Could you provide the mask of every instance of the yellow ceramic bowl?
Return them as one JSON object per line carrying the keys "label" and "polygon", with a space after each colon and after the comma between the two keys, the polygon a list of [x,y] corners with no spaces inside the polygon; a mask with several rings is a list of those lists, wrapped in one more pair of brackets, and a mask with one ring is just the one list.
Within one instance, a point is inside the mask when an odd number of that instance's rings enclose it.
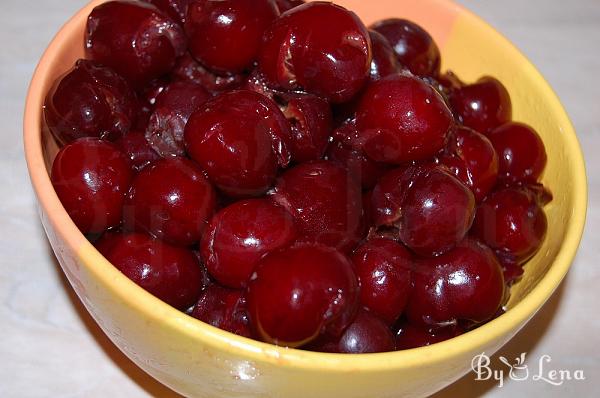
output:
{"label": "yellow ceramic bowl", "polygon": [[442,50],[444,68],[450,68],[466,81],[472,81],[484,74],[496,75],[507,87],[514,103],[514,118],[532,125],[541,135],[547,147],[548,165],[543,181],[553,192],[554,200],[546,209],[549,220],[548,235],[539,253],[528,263],[524,277],[513,289],[508,312],[482,327],[446,342],[427,347],[400,352],[360,355],[324,354],[281,348],[236,336],[207,325],[171,308],[132,283],[99,254],[77,229],[61,205],[49,180],[48,170],[57,148],[42,124],[42,107],[44,96],[54,79],[69,68],[77,58],[83,56],[83,33],[87,15],[100,1],[94,1],[74,16],[58,33],[43,56],[33,78],[27,100],[24,124],[25,151],[32,182],[39,201],[41,219],[56,255],[71,284],[90,313],[111,340],[133,361],[156,379],[184,395],[200,397],[253,397],[296,398],[341,397],[345,398],[420,397],[435,392],[468,372],[472,357],[480,352],[493,353],[515,335],[553,293],[567,272],[576,252],[583,230],[587,201],[586,179],[582,154],[571,123],[553,91],[527,59],[496,31],[472,14],[449,1],[439,0],[372,0],[338,0],[340,4],[352,9],[369,24],[379,19],[398,16],[414,20],[431,32]]}

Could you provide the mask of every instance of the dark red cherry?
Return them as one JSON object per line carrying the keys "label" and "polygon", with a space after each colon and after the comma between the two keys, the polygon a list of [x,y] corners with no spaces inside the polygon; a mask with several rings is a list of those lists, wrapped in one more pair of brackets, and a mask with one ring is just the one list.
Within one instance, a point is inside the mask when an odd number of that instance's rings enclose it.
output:
{"label": "dark red cherry", "polygon": [[529,183],[535,183],[540,177],[546,165],[547,157],[544,144],[535,130],[526,124],[514,122],[510,122],[491,131],[488,136],[496,151],[499,157],[499,176],[504,182],[511,183],[516,183],[520,182]]}
{"label": "dark red cherry", "polygon": [[204,262],[210,274],[221,284],[233,288],[245,287],[250,276],[256,265],[265,254],[272,251],[289,245],[295,240],[297,233],[292,216],[283,208],[265,199],[253,199],[237,202],[221,210],[212,218],[201,242],[201,254]]}
{"label": "dark red cherry", "polygon": [[502,255],[518,263],[522,263],[528,259],[538,250],[542,243],[547,229],[547,220],[544,211],[541,207],[534,192],[526,188],[518,187],[500,189],[489,195],[478,208],[473,228],[473,234]]}
{"label": "dark red cherry", "polygon": [[409,322],[416,324],[432,326],[443,326],[455,323],[459,320],[466,320],[476,322],[483,322],[493,317],[501,305],[504,295],[505,284],[501,267],[493,252],[486,246],[476,240],[466,239],[450,252],[437,257],[422,259],[416,263],[413,274],[413,287],[406,311]]}
{"label": "dark red cherry", "polygon": [[156,161],[139,172],[133,181],[125,204],[124,215],[125,227],[129,229],[133,228],[144,231],[158,238],[178,246],[189,246],[199,241],[206,226],[215,209],[215,192],[199,167],[190,160],[183,158],[169,158]]}
{"label": "dark red cherry", "polygon": [[271,196],[272,200],[286,208],[293,216],[300,235],[299,241],[320,243],[346,251],[351,250],[359,241],[362,228],[362,209],[360,185],[344,168],[330,161],[314,161],[301,164],[287,171],[281,175]]}
{"label": "dark red cherry", "polygon": [[201,265],[193,252],[186,249],[172,246],[164,242],[141,233],[109,233],[96,243],[96,247],[113,265],[134,282],[156,297],[178,309],[185,310],[195,304],[204,286],[205,282]]}
{"label": "dark red cherry", "polygon": [[290,123],[292,134],[291,145],[292,159],[298,163],[314,160],[318,160],[323,158],[333,127],[333,116],[328,102],[316,96],[307,94],[287,94],[284,96],[285,104],[281,108]]}
{"label": "dark red cherry", "polygon": [[440,52],[437,45],[427,31],[415,23],[405,19],[400,19],[394,18],[381,21],[372,26],[371,28],[384,36],[390,43],[395,53],[400,64],[406,67],[414,74],[421,77],[432,76],[438,76],[440,69],[441,59]]}
{"label": "dark red cherry", "polygon": [[458,325],[452,325],[444,327],[429,327],[411,323],[406,321],[402,321],[396,335],[396,350],[402,350],[427,346],[453,338],[463,333]]}
{"label": "dark red cherry", "polygon": [[145,133],[141,132],[142,131],[131,130],[115,142],[115,145],[124,153],[128,156],[134,169],[138,171],[154,161],[160,159],[160,157],[149,144],[145,137]]}
{"label": "dark red cherry", "polygon": [[220,286],[216,284],[211,284],[202,293],[191,314],[191,316],[211,325],[226,331],[242,336],[251,338],[252,334],[248,317],[246,299],[243,290],[231,289]]}
{"label": "dark red cherry", "polygon": [[375,186],[379,178],[389,170],[389,166],[379,162],[375,162],[364,154],[364,152],[358,149],[353,149],[342,142],[338,141],[333,141],[329,146],[327,152],[327,159],[339,164],[347,169],[349,173],[355,177],[355,179],[361,183],[363,189],[370,189]]}
{"label": "dark red cherry", "polygon": [[355,269],[360,285],[360,296],[361,304],[383,319],[390,326],[394,324],[403,312],[407,302],[411,287],[411,273],[413,265],[412,255],[400,244],[389,239],[375,238],[358,247],[352,257]]}
{"label": "dark red cherry", "polygon": [[377,316],[369,311],[364,309],[360,309],[356,317],[339,338],[333,338],[325,339],[307,347],[312,350],[322,352],[357,354],[387,352],[395,350],[395,339],[394,335],[387,324]]}
{"label": "dark red cherry", "polygon": [[295,7],[305,4],[305,0],[276,0],[276,2],[278,6],[281,13],[283,13]]}
{"label": "dark red cherry", "polygon": [[153,113],[150,117],[146,131],[146,138],[153,149],[163,157],[174,156],[185,156],[184,130],[190,116],[194,112],[210,98],[210,94],[201,85],[190,82],[175,82],[166,86],[162,92],[156,97],[156,101]]}
{"label": "dark red cherry", "polygon": [[189,4],[194,0],[141,0],[144,2],[151,3],[164,13],[168,15],[172,20],[179,22],[182,26],[185,22],[188,8]]}
{"label": "dark red cherry", "polygon": [[60,144],[65,144],[83,137],[95,137],[114,141],[127,132],[134,123],[136,115],[136,101],[135,94],[124,79],[110,68],[102,66],[96,62],[79,59],[71,70],[57,79],[47,95],[44,105],[44,114],[47,127]]}
{"label": "dark red cherry", "polygon": [[175,67],[170,75],[176,80],[183,81],[187,81],[202,85],[206,89],[212,93],[217,93],[240,88],[244,82],[245,74],[228,74],[223,76],[215,74],[207,69],[199,63],[187,52],[183,56],[178,59]]}
{"label": "dark red cherry", "polygon": [[472,192],[458,180],[443,166],[429,164],[396,169],[389,172],[380,179],[371,196],[371,209],[374,226],[397,226],[398,237],[404,244],[417,253],[425,256],[436,255],[449,250],[466,235],[472,224],[475,211],[475,201]]}
{"label": "dark red cherry", "polygon": [[512,106],[510,96],[508,92],[502,83],[493,77],[483,77],[475,83],[453,90],[449,97],[451,106],[458,120],[466,126],[484,134],[488,133],[493,129],[510,121],[512,117]]}
{"label": "dark red cherry", "polygon": [[401,164],[409,161],[426,159],[433,156],[442,149],[453,121],[451,113],[440,94],[430,86],[419,79],[408,75],[392,75],[371,84],[366,90],[358,106],[356,117],[356,125],[361,137],[362,147],[369,157],[377,161],[395,164]]}
{"label": "dark red cherry", "polygon": [[378,32],[373,30],[369,30],[369,34],[372,44],[372,61],[370,67],[370,77],[371,81],[376,81],[393,74],[400,72],[403,68],[398,61],[391,45],[387,38]]}
{"label": "dark red cherry", "polygon": [[414,181],[406,193],[401,203],[401,214],[396,226],[398,227],[400,240],[416,253],[424,256],[437,255],[451,249],[464,238],[471,227],[475,214],[475,201],[472,192],[443,167],[437,166],[421,173]]}
{"label": "dark red cherry", "polygon": [[52,166],[51,179],[54,188],[66,211],[80,230],[84,233],[101,233],[110,228],[118,226],[121,222],[122,211],[126,193],[130,185],[133,173],[127,157],[115,146],[108,142],[92,138],[81,138],[63,147],[57,155]]}
{"label": "dark red cherry", "polygon": [[266,97],[251,91],[240,90],[223,94],[209,101],[191,116],[185,130],[185,141],[188,154],[204,168],[213,183],[225,193],[231,196],[258,196],[267,191],[275,180],[278,168],[287,166],[290,160],[290,125],[275,103]]}
{"label": "dark red cherry", "polygon": [[457,178],[472,190],[475,196],[476,201],[479,202],[492,190],[496,183],[498,175],[498,156],[490,140],[483,135],[473,130],[460,126],[450,136],[448,144],[444,155],[440,157],[441,163],[448,167]]}
{"label": "dark red cherry", "polygon": [[295,90],[301,88],[310,93],[320,96],[337,103],[348,101],[360,91],[369,74],[371,59],[371,44],[367,29],[355,14],[339,6],[325,2],[312,2],[291,9],[275,21],[265,34],[259,58],[259,67],[271,84],[285,90]]}
{"label": "dark red cherry", "polygon": [[196,59],[211,70],[222,73],[237,73],[249,68],[257,58],[263,33],[279,15],[279,10],[274,0],[193,0],[189,6],[185,27],[189,40],[189,50]]}
{"label": "dark red cherry", "polygon": [[357,309],[359,292],[357,279],[349,259],[333,248],[313,244],[311,245],[299,245],[273,252],[264,257],[255,269],[248,287],[248,306],[251,323],[258,336],[264,341],[284,346],[297,347],[308,343],[325,333],[339,336],[351,322]]}
{"label": "dark red cherry", "polygon": [[166,74],[174,67],[176,58],[184,54],[186,47],[186,39],[182,27],[172,19],[152,5],[147,3],[128,1],[109,1],[94,8],[88,18],[85,36],[86,50],[86,57],[102,64],[113,68],[124,77],[136,88],[141,88],[152,80]]}

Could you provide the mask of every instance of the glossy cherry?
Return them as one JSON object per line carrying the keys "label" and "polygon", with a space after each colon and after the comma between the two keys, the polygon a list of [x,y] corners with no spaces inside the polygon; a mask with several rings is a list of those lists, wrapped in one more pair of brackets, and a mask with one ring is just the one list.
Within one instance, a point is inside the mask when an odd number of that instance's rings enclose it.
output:
{"label": "glossy cherry", "polygon": [[452,325],[444,327],[429,327],[404,321],[402,321],[398,329],[396,336],[396,350],[402,350],[427,346],[447,340],[462,334],[460,327],[456,325]]}
{"label": "glossy cherry", "polygon": [[475,83],[453,90],[449,97],[450,104],[456,116],[461,123],[481,133],[486,134],[495,128],[510,121],[512,117],[512,105],[509,93],[501,82],[494,78],[488,76],[480,79]]}
{"label": "glossy cherry", "polygon": [[440,158],[441,163],[448,167],[457,178],[472,190],[475,196],[476,201],[479,202],[493,189],[497,181],[499,164],[498,155],[489,139],[483,135],[471,129],[461,126],[456,128],[451,134],[444,154]]}
{"label": "glossy cherry", "polygon": [[172,19],[178,22],[182,25],[185,23],[188,7],[193,0],[141,0],[144,2],[151,3],[164,13],[168,15]]}
{"label": "glossy cherry", "polygon": [[392,170],[382,178],[374,189],[371,198],[374,225],[384,225],[398,227],[398,239],[415,252],[424,256],[436,255],[448,251],[465,236],[472,224],[475,211],[475,201],[472,192],[444,167],[437,165],[422,165]]}
{"label": "glossy cherry", "polygon": [[124,153],[128,156],[134,169],[138,171],[160,158],[159,154],[151,147],[145,137],[145,133],[141,131],[131,130],[115,142],[115,145]]}
{"label": "glossy cherry", "polygon": [[395,351],[395,337],[388,325],[381,319],[370,311],[361,308],[352,323],[348,326],[340,337],[335,339],[329,338],[308,347],[312,350],[323,352],[355,354],[373,353]]}
{"label": "glossy cherry", "polygon": [[368,241],[357,248],[352,257],[353,262],[360,285],[360,298],[361,304],[383,319],[390,327],[394,324],[403,312],[408,299],[412,284],[411,276],[413,265],[412,254],[400,244],[392,240],[380,238],[376,238]]}
{"label": "glossy cherry", "polygon": [[81,138],[62,148],[57,155],[52,166],[51,180],[55,190],[65,209],[78,228],[84,233],[100,233],[121,223],[121,216],[126,193],[130,185],[133,173],[127,157],[114,145],[108,142],[92,138]]}
{"label": "glossy cherry", "polygon": [[440,70],[441,58],[439,49],[431,36],[421,27],[415,23],[405,19],[392,18],[384,20],[375,24],[370,28],[381,34],[388,40],[392,47],[400,64],[406,67],[414,74],[421,77],[432,76],[437,76]]}
{"label": "glossy cherry", "polygon": [[362,228],[362,212],[361,191],[359,183],[342,167],[330,161],[314,161],[301,164],[283,173],[279,179],[271,195],[272,200],[284,207],[292,214],[299,232],[299,240],[305,242],[315,242],[338,248],[343,251],[350,251],[359,241]]}
{"label": "glossy cherry", "polygon": [[252,199],[237,202],[219,211],[211,220],[201,243],[201,254],[204,262],[209,272],[217,281],[223,285],[235,288],[245,287],[255,266],[266,253],[290,245],[297,238],[297,233],[292,216],[283,208],[265,199]]}
{"label": "glossy cherry", "polygon": [[234,74],[218,75],[210,71],[205,67],[199,63],[187,52],[183,56],[178,59],[177,63],[171,73],[174,80],[187,81],[202,85],[206,89],[212,93],[218,93],[239,88],[244,84],[245,74]]}
{"label": "glossy cherry", "polygon": [[149,120],[146,130],[146,138],[153,149],[163,157],[174,156],[185,156],[184,130],[190,116],[194,112],[209,99],[211,98],[210,94],[200,85],[192,82],[175,82],[166,86],[156,98],[155,103],[154,110]]}
{"label": "glossy cherry", "polygon": [[290,143],[291,147],[292,159],[298,163],[314,160],[322,159],[326,150],[333,127],[333,116],[328,102],[316,96],[307,94],[285,94],[280,97],[285,102],[281,107],[284,114],[290,123],[292,134]]}
{"label": "glossy cherry", "polygon": [[510,122],[499,127],[491,131],[488,136],[496,151],[499,157],[499,176],[505,183],[516,183],[520,182],[529,183],[535,183],[540,177],[547,163],[547,157],[544,144],[536,131],[528,125],[522,123]]}
{"label": "glossy cherry", "polygon": [[357,279],[349,259],[335,249],[320,245],[299,245],[273,252],[264,257],[256,268],[248,287],[248,307],[251,323],[258,336],[264,341],[290,347],[297,347],[308,343],[325,333],[337,336],[350,324],[357,310],[359,289]]}
{"label": "glossy cherry", "polygon": [[384,175],[389,168],[386,164],[374,161],[364,154],[362,150],[352,148],[339,141],[333,141],[329,146],[326,154],[328,159],[345,167],[354,178],[361,183],[363,189],[370,189],[374,187],[381,176]]}
{"label": "glossy cherry", "polygon": [[101,138],[113,141],[119,138],[129,130],[135,121],[136,113],[136,102],[135,95],[127,82],[113,70],[91,61],[81,59],[76,62],[74,67],[65,74],[57,79],[47,95],[44,104],[44,115],[47,127],[60,144],[65,144],[73,141],[78,138],[87,137]]}
{"label": "glossy cherry", "polygon": [[387,38],[380,33],[374,30],[369,30],[369,34],[372,44],[372,59],[370,67],[370,81],[376,81],[388,76],[399,72],[402,70],[402,66],[398,61],[391,45]]}
{"label": "glossy cherry", "polygon": [[196,59],[211,70],[222,73],[237,73],[249,68],[256,59],[260,48],[263,33],[279,15],[279,10],[274,0],[195,0],[189,5],[185,29],[189,39],[189,50]]}
{"label": "glossy cherry", "polygon": [[183,158],[170,158],[156,161],[139,172],[134,179],[127,197],[124,212],[125,228],[144,231],[156,237],[175,245],[188,246],[198,242],[215,208],[215,192],[199,167],[190,160]]}
{"label": "glossy cherry", "polygon": [[339,6],[325,2],[312,2],[291,9],[278,18],[265,34],[259,58],[259,67],[271,84],[285,90],[293,90],[301,88],[310,93],[318,95],[336,103],[348,101],[360,91],[369,74],[371,59],[371,44],[367,29],[355,14]]}
{"label": "glossy cherry", "polygon": [[152,80],[166,74],[174,67],[176,58],[184,54],[186,47],[186,39],[182,27],[175,21],[151,4],[131,1],[109,1],[94,8],[88,18],[85,35],[85,46],[87,58],[113,68],[130,82],[136,88],[141,88]]}
{"label": "glossy cherry", "polygon": [[191,116],[185,130],[185,141],[188,154],[204,168],[213,183],[226,194],[237,197],[244,196],[258,196],[267,191],[275,180],[278,168],[287,166],[290,160],[290,125],[275,103],[268,98],[252,91],[240,90],[223,94],[209,101]]}
{"label": "glossy cherry", "polygon": [[413,274],[413,287],[406,311],[407,318],[411,323],[429,326],[446,326],[450,324],[454,324],[459,320],[466,320],[476,322],[483,322],[493,317],[500,307],[504,296],[505,285],[501,267],[493,252],[485,245],[475,240],[466,239],[450,252],[437,257],[422,259],[417,262]]}
{"label": "glossy cherry", "polygon": [[252,333],[248,316],[246,298],[243,290],[232,289],[220,286],[217,284],[211,284],[202,293],[191,314],[195,318],[226,331],[242,336],[252,338]]}
{"label": "glossy cherry", "polygon": [[367,155],[377,161],[395,164],[401,164],[409,161],[426,159],[432,157],[443,148],[448,134],[453,122],[452,115],[439,93],[420,79],[407,75],[396,74],[388,77],[371,84],[366,90],[358,106],[356,117],[356,125],[361,136],[362,146]]}
{"label": "glossy cherry", "polygon": [[519,187],[512,187],[496,191],[489,195],[478,208],[472,233],[503,256],[517,263],[522,263],[532,256],[541,246],[547,230],[547,219],[543,209],[538,201],[537,195],[527,188]]}
{"label": "glossy cherry", "polygon": [[192,251],[170,245],[162,241],[140,233],[109,233],[101,238],[95,245],[98,249],[113,265],[134,282],[158,298],[178,309],[185,310],[195,304],[204,286],[205,281],[201,265]]}

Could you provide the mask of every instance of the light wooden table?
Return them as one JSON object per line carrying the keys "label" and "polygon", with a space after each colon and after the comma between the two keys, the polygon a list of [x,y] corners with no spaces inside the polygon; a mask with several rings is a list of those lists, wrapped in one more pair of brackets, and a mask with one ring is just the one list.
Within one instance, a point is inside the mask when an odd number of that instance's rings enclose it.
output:
{"label": "light wooden table", "polygon": [[[108,341],[72,294],[56,264],[39,223],[22,153],[21,119],[27,85],[36,62],[52,36],[67,18],[83,5],[84,0],[0,0],[0,121],[2,140],[0,146],[0,321],[0,397],[115,397],[173,397],[172,393],[139,370]],[[528,326],[502,350],[501,354],[511,359],[528,351],[528,365],[537,369],[538,360],[546,353],[552,357],[551,367],[555,369],[583,369],[586,380],[556,387],[540,381],[508,382],[500,389],[493,383],[475,381],[472,373],[435,397],[526,397],[530,396],[563,397],[568,396],[591,397],[600,390],[600,319],[599,315],[600,267],[600,172],[600,103],[600,0],[461,0],[460,2],[488,21],[512,40],[538,67],[558,93],[573,120],[586,154],[589,174],[590,202],[587,230],[581,249],[570,274],[560,289]],[[503,365],[495,361],[495,367],[501,370]]]}

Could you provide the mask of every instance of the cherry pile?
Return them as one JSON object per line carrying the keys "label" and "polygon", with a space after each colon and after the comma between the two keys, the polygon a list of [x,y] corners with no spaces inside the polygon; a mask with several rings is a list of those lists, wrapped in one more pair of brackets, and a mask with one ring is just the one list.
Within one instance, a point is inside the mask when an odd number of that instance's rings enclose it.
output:
{"label": "cherry pile", "polygon": [[194,317],[230,332],[279,345],[326,352],[357,353],[390,351],[427,345],[455,337],[501,314],[511,284],[523,274],[523,266],[541,246],[548,226],[543,207],[552,197],[539,182],[547,161],[543,142],[530,126],[512,121],[511,97],[501,82],[489,76],[467,85],[451,72],[442,73],[440,51],[430,35],[414,22],[391,18],[367,28],[354,13],[331,3],[294,0],[148,0],[144,1],[111,1],[96,7],[89,16],[84,40],[86,56],[55,82],[46,98],[44,112],[46,125],[62,148],[53,163],[51,178],[58,196],[76,225],[119,270],[150,293]]}

